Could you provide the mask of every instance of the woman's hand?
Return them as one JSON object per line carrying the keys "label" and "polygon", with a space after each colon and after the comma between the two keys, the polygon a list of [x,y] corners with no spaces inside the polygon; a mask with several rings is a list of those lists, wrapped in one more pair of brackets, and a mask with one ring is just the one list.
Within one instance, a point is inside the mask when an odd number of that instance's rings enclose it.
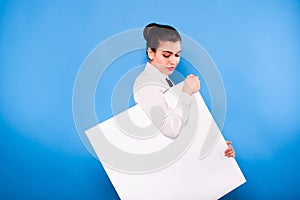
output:
{"label": "woman's hand", "polygon": [[226,142],[228,146],[228,147],[225,151],[224,153],[226,157],[230,157],[235,158],[235,152],[231,144],[233,143],[229,141],[226,141]]}
{"label": "woman's hand", "polygon": [[194,93],[198,92],[200,89],[200,82],[198,77],[193,75],[188,75],[190,76],[187,76],[184,82],[183,86],[182,91],[190,95],[192,95]]}

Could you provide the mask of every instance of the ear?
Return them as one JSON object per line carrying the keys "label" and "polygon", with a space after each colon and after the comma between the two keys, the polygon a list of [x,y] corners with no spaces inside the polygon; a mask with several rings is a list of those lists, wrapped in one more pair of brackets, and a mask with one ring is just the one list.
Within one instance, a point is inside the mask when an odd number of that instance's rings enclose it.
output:
{"label": "ear", "polygon": [[154,52],[151,50],[152,49],[148,47],[147,50],[148,58],[151,60],[153,60],[154,56]]}

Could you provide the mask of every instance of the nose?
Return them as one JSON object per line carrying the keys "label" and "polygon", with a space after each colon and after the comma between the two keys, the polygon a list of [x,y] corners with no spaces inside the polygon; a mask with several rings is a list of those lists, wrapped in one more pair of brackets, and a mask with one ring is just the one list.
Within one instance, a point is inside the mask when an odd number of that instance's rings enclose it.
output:
{"label": "nose", "polygon": [[180,57],[172,56],[170,58],[170,64],[173,65],[173,66],[178,64]]}

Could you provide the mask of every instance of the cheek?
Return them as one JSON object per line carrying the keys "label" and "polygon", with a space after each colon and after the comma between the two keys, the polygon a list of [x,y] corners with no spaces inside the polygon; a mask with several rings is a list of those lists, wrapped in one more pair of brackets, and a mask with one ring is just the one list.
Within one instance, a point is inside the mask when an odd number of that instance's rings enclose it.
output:
{"label": "cheek", "polygon": [[169,60],[169,62],[177,65],[179,63],[180,59],[180,57],[173,57],[173,58]]}
{"label": "cheek", "polygon": [[167,64],[169,61],[169,59],[162,56],[158,58],[158,62],[161,64]]}

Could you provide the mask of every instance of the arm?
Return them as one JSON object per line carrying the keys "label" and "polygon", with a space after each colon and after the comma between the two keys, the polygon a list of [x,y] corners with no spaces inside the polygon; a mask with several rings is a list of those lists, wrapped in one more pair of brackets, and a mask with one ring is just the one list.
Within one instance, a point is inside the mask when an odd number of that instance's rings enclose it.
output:
{"label": "arm", "polygon": [[191,102],[191,96],[185,93],[186,92],[181,92],[180,96],[178,97],[178,101],[177,106],[173,109],[168,105],[165,99],[163,92],[156,87],[152,85],[148,85],[142,87],[135,91],[134,96],[135,101],[137,102],[146,113],[152,121],[165,136],[173,138],[177,137],[182,127],[186,122],[188,118],[189,112],[189,106]]}

